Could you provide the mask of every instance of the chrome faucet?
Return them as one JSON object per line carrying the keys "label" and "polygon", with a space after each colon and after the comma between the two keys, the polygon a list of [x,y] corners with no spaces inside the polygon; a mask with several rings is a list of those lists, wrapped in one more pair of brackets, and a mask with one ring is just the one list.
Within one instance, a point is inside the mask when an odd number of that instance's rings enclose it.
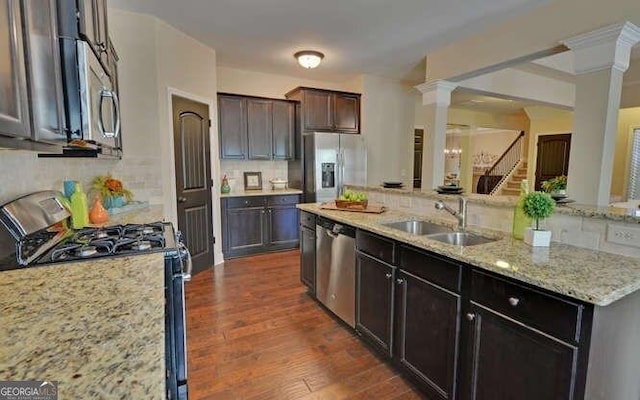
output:
{"label": "chrome faucet", "polygon": [[435,204],[435,208],[439,210],[445,210],[455,217],[458,221],[457,231],[464,232],[466,228],[467,206],[467,200],[462,196],[458,196],[458,209],[457,211],[448,206],[442,201],[437,201]]}

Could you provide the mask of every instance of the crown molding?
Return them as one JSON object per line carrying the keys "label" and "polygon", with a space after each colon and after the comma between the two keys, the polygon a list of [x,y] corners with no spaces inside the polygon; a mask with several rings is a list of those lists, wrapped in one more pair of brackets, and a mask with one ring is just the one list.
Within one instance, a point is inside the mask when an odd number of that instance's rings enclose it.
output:
{"label": "crown molding", "polygon": [[562,43],[572,50],[575,54],[576,58],[575,67],[577,74],[585,74],[612,68],[624,73],[629,67],[631,48],[640,41],[640,28],[628,21],[626,22],[612,25],[590,32],[585,33],[565,40]]}
{"label": "crown molding", "polygon": [[457,88],[458,84],[453,82],[442,80],[435,81],[427,82],[414,87],[421,92],[423,96],[423,105],[435,104],[449,107],[451,100],[451,92]]}

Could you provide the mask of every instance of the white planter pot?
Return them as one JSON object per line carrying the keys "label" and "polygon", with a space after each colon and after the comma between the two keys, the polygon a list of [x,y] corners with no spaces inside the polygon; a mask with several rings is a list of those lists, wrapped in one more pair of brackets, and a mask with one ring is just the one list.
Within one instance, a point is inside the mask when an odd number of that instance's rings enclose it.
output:
{"label": "white planter pot", "polygon": [[526,228],[524,236],[524,242],[534,247],[550,247],[551,231],[547,230],[536,230],[532,228]]}

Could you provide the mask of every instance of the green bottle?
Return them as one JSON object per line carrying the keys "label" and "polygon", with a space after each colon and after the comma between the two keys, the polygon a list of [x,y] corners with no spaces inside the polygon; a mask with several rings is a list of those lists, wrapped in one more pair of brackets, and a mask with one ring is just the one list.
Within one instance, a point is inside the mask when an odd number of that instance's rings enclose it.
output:
{"label": "green bottle", "polygon": [[86,194],[82,191],[82,187],[80,183],[76,183],[75,190],[70,199],[71,205],[71,211],[72,227],[75,229],[80,229],[85,227],[89,225],[88,203]]}
{"label": "green bottle", "polygon": [[525,215],[523,208],[524,198],[528,192],[528,182],[525,178],[521,183],[520,191],[520,195],[517,203],[515,207],[514,212],[512,234],[514,238],[521,240],[524,238],[524,232],[526,228],[531,226],[532,220]]}

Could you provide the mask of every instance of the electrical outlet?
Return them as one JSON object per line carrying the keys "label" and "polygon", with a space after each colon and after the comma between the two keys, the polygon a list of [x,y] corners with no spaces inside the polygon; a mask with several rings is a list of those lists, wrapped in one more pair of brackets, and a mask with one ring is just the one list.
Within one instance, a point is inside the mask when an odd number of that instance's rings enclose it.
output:
{"label": "electrical outlet", "polygon": [[607,235],[607,241],[614,243],[623,245],[636,247],[640,247],[640,228],[633,227],[621,225],[608,224]]}

